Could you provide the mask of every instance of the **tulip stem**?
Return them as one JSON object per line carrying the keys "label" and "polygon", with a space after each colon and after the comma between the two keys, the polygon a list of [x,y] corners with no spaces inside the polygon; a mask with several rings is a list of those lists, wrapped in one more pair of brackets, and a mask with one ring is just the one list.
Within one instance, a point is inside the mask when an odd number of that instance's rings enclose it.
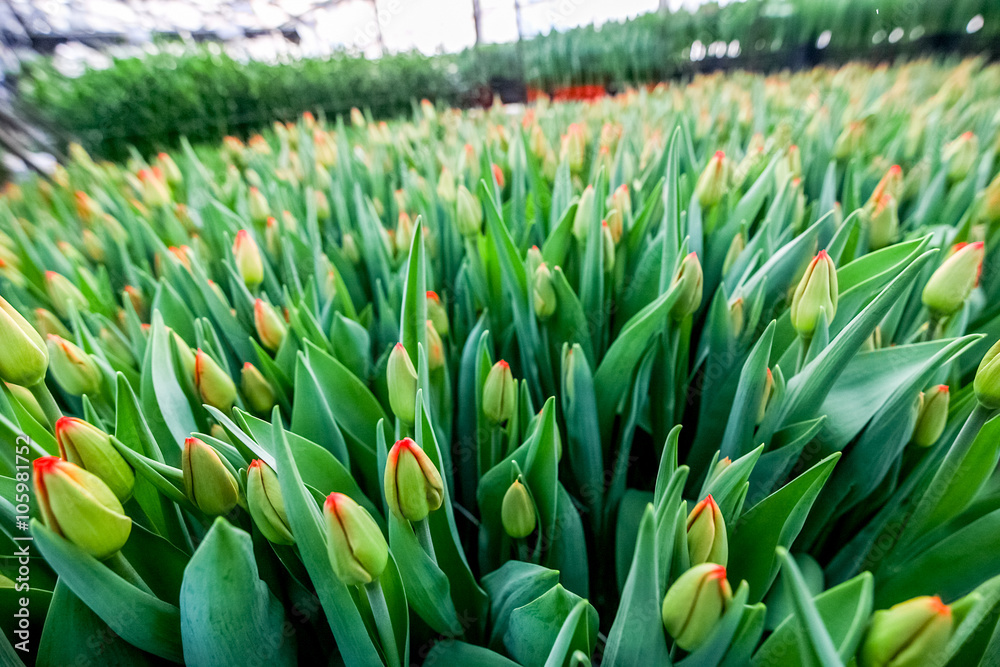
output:
{"label": "tulip stem", "polygon": [[44,380],[27,388],[38,403],[42,410],[47,420],[50,429],[54,428],[56,422],[63,416]]}
{"label": "tulip stem", "polygon": [[110,570],[127,582],[147,593],[153,594],[151,590],[133,567],[120,551],[105,560],[104,563]]}
{"label": "tulip stem", "polygon": [[387,665],[391,667],[400,667],[399,653],[386,600],[378,578],[364,586],[371,608],[382,646]]}
{"label": "tulip stem", "polygon": [[424,551],[437,563],[436,555],[429,526],[429,521],[426,517],[420,520],[411,522],[418,542]]}

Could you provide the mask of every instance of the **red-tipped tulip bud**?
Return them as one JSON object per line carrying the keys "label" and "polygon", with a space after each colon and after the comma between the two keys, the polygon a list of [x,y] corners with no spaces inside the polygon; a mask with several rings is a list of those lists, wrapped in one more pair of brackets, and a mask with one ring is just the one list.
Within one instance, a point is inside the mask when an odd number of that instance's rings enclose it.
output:
{"label": "red-tipped tulip bud", "polygon": [[135,481],[134,472],[111,443],[110,436],[100,429],[80,419],[62,416],[55,424],[55,433],[62,458],[96,475],[106,483],[119,501],[124,502],[131,497]]}
{"label": "red-tipped tulip bud", "polygon": [[443,499],[443,481],[435,465],[421,448],[411,438],[405,438],[395,443],[388,453],[384,481],[386,498],[389,509],[399,518],[411,521],[419,521],[441,506]]}
{"label": "red-tipped tulip bud", "polygon": [[897,199],[890,194],[885,193],[876,200],[868,204],[865,210],[869,223],[869,247],[873,250],[883,248],[896,240],[899,224]]}
{"label": "red-tipped tulip bud", "polygon": [[54,271],[46,271],[45,276],[45,284],[46,292],[54,308],[61,317],[68,318],[72,309],[80,310],[88,303],[80,290],[67,278],[61,274]]}
{"label": "red-tipped tulip bud", "polygon": [[95,393],[100,389],[101,374],[100,370],[91,356],[74,344],[58,336],[49,334],[48,339],[48,346],[49,366],[56,381],[67,393],[77,396]]}
{"label": "red-tipped tulip bud", "polygon": [[507,361],[501,360],[494,364],[486,378],[483,388],[482,405],[483,412],[488,419],[495,424],[503,423],[513,415],[516,401],[516,384]]}
{"label": "red-tipped tulip bud", "polygon": [[579,200],[575,214],[572,230],[573,235],[581,242],[585,240],[589,232],[593,215],[594,217],[595,197],[595,192],[593,186],[587,186],[584,190]]}
{"label": "red-tipped tulip bud", "polygon": [[185,493],[189,500],[205,514],[214,516],[226,514],[237,505],[239,498],[239,490],[236,480],[212,447],[198,438],[191,437],[185,440],[182,456],[182,470]]}
{"label": "red-tipped tulip bud", "polygon": [[745,305],[742,297],[735,297],[729,301],[728,305],[729,309],[729,316],[730,330],[734,337],[739,337],[743,331],[745,315]]}
{"label": "red-tipped tulip bud", "polygon": [[350,111],[350,117],[352,125],[359,128],[364,128],[367,124],[364,116],[360,110],[356,107],[352,107]]}
{"label": "red-tipped tulip bud", "polygon": [[725,567],[711,563],[703,563],[688,570],[680,576],[668,590],[662,605],[662,618],[665,628],[680,648],[691,652],[702,645],[712,632],[732,600],[732,590],[727,580]]}
{"label": "red-tipped tulip bud", "polygon": [[250,187],[248,197],[248,207],[251,220],[255,225],[260,226],[264,225],[270,215],[270,208],[266,198],[257,187]]}
{"label": "red-tipped tulip bud", "polygon": [[974,166],[979,154],[977,137],[971,132],[966,132],[942,148],[942,157],[947,166],[947,172],[948,180],[953,183],[964,179]]}
{"label": "red-tipped tulip bud", "polygon": [[920,447],[929,447],[936,443],[943,432],[947,422],[949,406],[949,385],[938,385],[920,394],[920,405],[916,422],[911,439],[913,443]]}
{"label": "red-tipped tulip bud", "polygon": [[872,618],[867,634],[861,648],[859,663],[861,667],[918,667],[935,664],[942,658],[953,629],[953,618],[951,608],[943,603],[939,597],[926,596],[914,598],[896,605],[887,610],[876,611]]}
{"label": "red-tipped tulip bud", "polygon": [[261,460],[257,459],[251,462],[247,471],[247,505],[254,522],[266,539],[275,544],[290,545],[295,543],[289,525],[278,478],[273,469]]}
{"label": "red-tipped tulip bud", "polygon": [[878,202],[884,195],[888,195],[898,200],[901,196],[903,191],[903,175],[902,168],[898,165],[893,165],[886,173],[877,185],[872,194],[868,203],[871,204]]}
{"label": "red-tipped tulip bud", "polygon": [[42,338],[23,316],[0,296],[0,379],[12,384],[24,386],[33,386],[44,379],[49,363],[48,349]]}
{"label": "red-tipped tulip bud", "polygon": [[387,383],[391,409],[396,416],[405,423],[410,424],[414,423],[415,413],[415,404],[418,380],[415,368],[403,344],[398,342],[390,354],[387,364]]}
{"label": "red-tipped tulip bud", "polygon": [[825,250],[821,250],[811,262],[794,292],[791,309],[791,321],[793,326],[800,335],[806,338],[811,337],[816,327],[821,312],[826,312],[827,322],[831,322],[836,312],[838,297],[838,286],[836,268],[832,260]]}
{"label": "red-tipped tulip bud", "polygon": [[439,369],[444,366],[445,361],[443,343],[440,336],[434,327],[432,321],[428,319],[426,323],[427,354],[428,358],[428,369],[432,371]]}
{"label": "red-tipped tulip bud", "polygon": [[483,211],[479,201],[464,185],[459,185],[456,197],[456,222],[459,232],[466,237],[473,237],[479,235],[483,220]]}
{"label": "red-tipped tulip bud", "polygon": [[261,299],[256,299],[254,307],[254,323],[259,338],[263,346],[272,352],[277,350],[281,345],[287,332],[287,325],[284,319],[272,305]]}
{"label": "red-tipped tulip bud", "polygon": [[447,336],[449,329],[449,321],[447,312],[439,296],[434,291],[426,291],[426,305],[427,317],[432,323],[434,328],[441,337]]}
{"label": "red-tipped tulip bud", "polygon": [[767,369],[765,384],[760,400],[756,417],[755,424],[759,424],[763,421],[766,411],[766,409],[774,392],[774,382],[773,375],[770,369]]}
{"label": "red-tipped tulip bud", "polygon": [[533,285],[533,294],[535,313],[540,320],[546,320],[555,312],[557,305],[557,298],[554,286],[554,277],[547,265],[543,261],[534,272]]}
{"label": "red-tipped tulip bud", "polygon": [[628,186],[623,184],[614,191],[609,201],[607,217],[607,222],[612,233],[615,243],[619,242],[624,230],[624,226],[628,221],[631,214],[631,209],[632,205]]}
{"label": "red-tipped tulip bud", "polygon": [[171,186],[175,187],[181,184],[183,180],[182,173],[174,160],[168,153],[162,152],[157,155],[157,165],[160,169],[166,182]]}
{"label": "red-tipped tulip bud", "polygon": [[321,221],[325,221],[331,219],[331,207],[327,196],[323,190],[316,190],[314,195],[316,202],[316,210],[317,218]]}
{"label": "red-tipped tulip bud", "polygon": [[703,274],[701,265],[696,253],[691,252],[684,258],[673,279],[672,285],[679,285],[680,294],[671,308],[670,316],[678,322],[697,311],[701,304],[703,293]]}
{"label": "red-tipped tulip bud", "polygon": [[453,172],[446,167],[442,167],[436,189],[438,197],[444,202],[450,204],[456,202],[457,192],[457,188]]}
{"label": "red-tipped tulip bud", "polygon": [[237,234],[232,249],[237,270],[247,287],[252,289],[259,285],[263,282],[264,275],[263,264],[259,248],[256,242],[246,230],[240,230]]}
{"label": "red-tipped tulip bud", "polygon": [[151,169],[143,169],[138,172],[138,179],[140,183],[140,192],[143,204],[147,207],[152,208],[157,208],[165,205],[170,202],[170,193],[168,187],[161,170],[157,168]]}
{"label": "red-tipped tulip bud", "polygon": [[853,121],[846,126],[836,140],[833,151],[834,157],[839,160],[843,160],[857,153],[861,146],[864,139],[865,131],[865,125],[864,121]]}
{"label": "red-tipped tulip bud", "polygon": [[991,225],[1000,222],[1000,174],[998,174],[982,192],[977,211],[979,219],[983,222]]}
{"label": "red-tipped tulip bud", "polygon": [[742,253],[746,246],[746,238],[743,232],[739,232],[734,237],[727,251],[723,264],[723,275],[727,275],[737,259]]}
{"label": "red-tipped tulip bud", "polygon": [[236,400],[237,392],[235,384],[229,374],[222,369],[214,359],[200,349],[195,354],[194,374],[196,387],[203,403],[228,413]]}
{"label": "red-tipped tulip bud", "polygon": [[696,184],[694,192],[702,208],[710,208],[719,202],[728,190],[731,170],[729,161],[723,151],[717,151],[709,161]]}
{"label": "red-tipped tulip bud", "polygon": [[129,536],[133,522],[125,513],[119,500],[111,490],[100,478],[74,464],[52,455],[34,460],[34,484],[35,494],[44,523],[49,529],[62,536],[95,558],[106,559],[121,550]]}
{"label": "red-tipped tulip bud", "polygon": [[245,362],[241,372],[241,389],[251,410],[258,414],[269,414],[276,401],[275,392],[271,385],[258,369],[249,362]]}
{"label": "red-tipped tulip bud", "polygon": [[956,244],[950,254],[931,276],[924,288],[922,295],[922,302],[935,317],[947,317],[961,309],[979,280],[985,251],[983,242]]}
{"label": "red-tipped tulip bud", "polygon": [[687,518],[687,539],[690,562],[692,566],[708,562],[726,566],[728,562],[728,540],[725,522],[720,509],[710,494],[705,499],[696,504]]}
{"label": "red-tipped tulip bud", "polygon": [[977,370],[974,381],[974,389],[978,402],[989,409],[1000,409],[1000,340],[987,351]]}
{"label": "red-tipped tulip bud", "polygon": [[328,553],[334,573],[345,586],[357,586],[371,583],[381,575],[388,561],[388,545],[379,527],[369,513],[348,496],[340,493],[330,493],[324,505],[324,515],[328,531]]}
{"label": "red-tipped tulip bud", "polygon": [[511,537],[517,539],[525,538],[534,531],[536,524],[536,513],[533,501],[527,489],[520,479],[513,482],[506,492],[502,501],[501,514],[502,525],[506,533]]}
{"label": "red-tipped tulip bud", "polygon": [[401,256],[408,252],[414,235],[414,224],[410,215],[405,212],[401,212],[398,218],[394,236],[394,241],[396,253]]}

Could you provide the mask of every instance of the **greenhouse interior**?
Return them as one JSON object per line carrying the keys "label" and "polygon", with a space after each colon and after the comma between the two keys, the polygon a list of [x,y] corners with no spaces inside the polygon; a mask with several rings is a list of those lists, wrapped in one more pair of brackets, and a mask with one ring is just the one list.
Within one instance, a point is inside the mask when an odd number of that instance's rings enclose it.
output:
{"label": "greenhouse interior", "polygon": [[577,667],[1000,667],[1000,2],[978,0],[2,0],[0,15],[0,666],[116,666]]}

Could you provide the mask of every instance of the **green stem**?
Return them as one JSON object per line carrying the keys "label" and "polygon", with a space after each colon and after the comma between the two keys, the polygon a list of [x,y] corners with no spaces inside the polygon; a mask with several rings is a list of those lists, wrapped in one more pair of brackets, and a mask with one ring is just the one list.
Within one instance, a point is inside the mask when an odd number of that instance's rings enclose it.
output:
{"label": "green stem", "polygon": [[811,341],[811,339],[801,335],[799,338],[800,343],[797,360],[796,373],[800,372],[803,366],[805,365]]}
{"label": "green stem", "polygon": [[63,416],[44,380],[36,384],[27,388],[31,393],[38,403],[48,421],[48,425],[50,429],[54,429],[55,423]]}
{"label": "green stem", "polygon": [[423,550],[437,563],[436,555],[430,531],[428,518],[425,518],[418,521],[411,522],[418,542]]}
{"label": "green stem", "polygon": [[931,315],[928,319],[928,325],[926,330],[924,333],[924,341],[931,341],[937,339],[941,335],[943,327],[943,319]]}
{"label": "green stem", "polygon": [[384,654],[388,667],[400,667],[399,653],[386,600],[379,579],[373,580],[373,582],[363,585],[369,601]]}
{"label": "green stem", "polygon": [[531,554],[526,539],[517,539],[516,541],[518,557],[518,560],[525,562],[531,562]]}
{"label": "green stem", "polygon": [[120,551],[105,560],[104,563],[108,568],[123,579],[146,593],[153,594],[151,590],[146,584]]}

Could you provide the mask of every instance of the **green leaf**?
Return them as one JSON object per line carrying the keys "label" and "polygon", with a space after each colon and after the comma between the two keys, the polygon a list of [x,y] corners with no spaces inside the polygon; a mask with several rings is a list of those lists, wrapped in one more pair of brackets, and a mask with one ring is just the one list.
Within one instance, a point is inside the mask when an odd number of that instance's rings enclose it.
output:
{"label": "green leaf", "polygon": [[785,548],[778,547],[777,551],[783,571],[789,578],[791,584],[786,587],[793,610],[793,618],[796,623],[801,649],[807,663],[820,665],[824,667],[842,667],[843,663],[831,637],[825,626],[802,576],[794,560]]}
{"label": "green leaf", "polygon": [[537,660],[538,656],[550,654],[564,626],[582,602],[583,608],[576,612],[578,623],[573,626],[572,636],[568,642],[571,648],[567,655],[573,650],[582,650],[589,655],[596,642],[598,627],[597,611],[581,598],[558,584],[541,596],[511,612],[508,627],[504,637],[504,645],[512,659],[523,664],[530,664]]}

